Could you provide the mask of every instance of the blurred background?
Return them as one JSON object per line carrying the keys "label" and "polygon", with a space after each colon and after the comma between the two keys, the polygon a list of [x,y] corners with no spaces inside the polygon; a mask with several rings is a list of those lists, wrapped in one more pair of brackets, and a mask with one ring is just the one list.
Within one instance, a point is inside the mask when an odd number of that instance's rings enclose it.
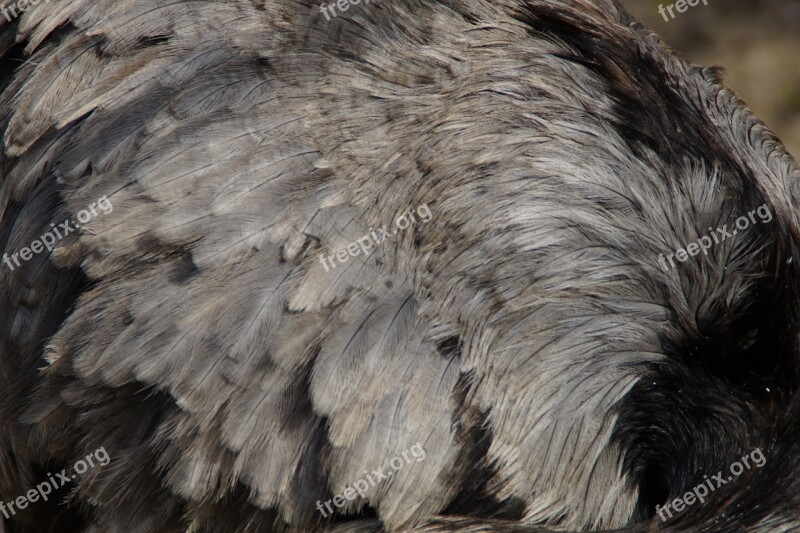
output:
{"label": "blurred background", "polygon": [[665,42],[693,63],[704,66],[718,65],[725,68],[727,83],[785,144],[790,153],[800,162],[800,0],[707,0],[707,6],[700,0],[697,6],[689,8],[682,14],[673,7],[674,19],[665,20],[658,10],[660,3],[666,8],[678,0],[620,0],[641,22],[660,35]]}

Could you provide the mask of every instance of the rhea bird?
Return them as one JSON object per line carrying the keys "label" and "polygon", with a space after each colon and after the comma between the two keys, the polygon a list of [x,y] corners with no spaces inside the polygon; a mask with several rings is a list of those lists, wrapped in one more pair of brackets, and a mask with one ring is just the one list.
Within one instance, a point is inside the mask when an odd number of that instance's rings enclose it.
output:
{"label": "rhea bird", "polygon": [[[719,70],[690,65],[611,0],[400,0],[345,5],[330,19],[312,1],[55,0],[31,6],[11,21],[0,19],[2,150],[0,157],[0,251],[12,264],[0,264],[0,496],[9,532],[478,531],[785,531],[800,527],[800,398],[798,394],[798,167],[779,141],[724,84]],[[692,505],[661,518],[660,510],[755,449],[766,459]],[[763,206],[771,216],[667,269],[657,260]],[[345,490],[417,443],[426,453],[356,494]],[[61,471],[70,482],[35,502],[28,492]],[[102,446],[111,460],[69,478],[79,461]],[[397,229],[357,253],[362,238],[383,227]],[[397,222],[423,207],[431,214],[400,229]],[[50,234],[66,220],[74,230]],[[324,515],[316,504],[333,501]]]}

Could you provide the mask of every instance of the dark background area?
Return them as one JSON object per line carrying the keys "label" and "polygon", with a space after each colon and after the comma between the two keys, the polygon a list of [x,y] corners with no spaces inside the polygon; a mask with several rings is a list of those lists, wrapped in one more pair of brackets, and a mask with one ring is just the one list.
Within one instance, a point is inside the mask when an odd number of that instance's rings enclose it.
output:
{"label": "dark background area", "polygon": [[677,0],[620,0],[640,21],[660,35],[665,42],[693,63],[704,66],[718,65],[725,68],[727,83],[784,143],[796,159],[800,161],[800,0],[707,0],[707,6],[700,0],[696,7],[689,7],[683,14],[672,8],[676,18],[665,21],[658,11],[659,3],[665,8]]}

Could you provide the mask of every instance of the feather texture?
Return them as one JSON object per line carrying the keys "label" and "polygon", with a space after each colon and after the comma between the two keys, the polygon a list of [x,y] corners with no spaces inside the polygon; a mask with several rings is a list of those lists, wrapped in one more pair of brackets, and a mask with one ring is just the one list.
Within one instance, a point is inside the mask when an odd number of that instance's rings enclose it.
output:
{"label": "feather texture", "polygon": [[[672,521],[677,531],[787,530],[798,526],[797,438],[798,210],[799,169],[777,140],[710,70],[688,65],[610,0],[415,0],[354,4],[329,21],[313,3],[273,1],[54,0],[31,7],[17,22],[2,25],[2,54],[24,54],[25,64],[0,78],[0,246],[8,258],[104,197],[109,204],[48,250],[0,273],[0,502],[12,499],[103,445],[111,463],[89,471],[32,512],[12,516],[13,531],[498,531],[656,529],[655,507],[690,490],[702,473],[716,471],[758,445],[768,451],[768,468],[756,470]],[[667,270],[657,260],[762,205],[772,217]],[[335,497],[417,444],[426,452],[339,506]],[[750,486],[766,488],[756,503]]]}

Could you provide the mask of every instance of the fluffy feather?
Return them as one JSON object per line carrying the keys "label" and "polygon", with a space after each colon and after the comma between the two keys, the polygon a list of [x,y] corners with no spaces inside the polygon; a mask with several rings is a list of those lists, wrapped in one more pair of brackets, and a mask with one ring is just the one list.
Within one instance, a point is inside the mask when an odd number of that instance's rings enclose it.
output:
{"label": "fluffy feather", "polygon": [[[10,255],[105,195],[113,206],[46,252],[14,269],[0,267],[0,501],[8,501],[102,445],[112,460],[11,521],[14,531],[518,531],[658,528],[653,506],[681,495],[705,473],[718,471],[754,447],[764,448],[768,462],[672,520],[671,528],[695,531],[785,530],[798,527],[797,375],[798,271],[797,166],[777,140],[721,82],[716,71],[688,65],[610,0],[418,0],[360,3],[328,22],[313,3],[239,0],[216,2],[55,0],[33,7],[12,24],[2,23],[2,52],[26,62],[1,81],[0,248]],[[764,203],[774,217],[670,270],[659,267],[658,258]],[[427,453],[326,517],[315,507],[418,442]],[[432,218],[395,232],[371,251],[326,269],[320,261],[423,204]]]}

